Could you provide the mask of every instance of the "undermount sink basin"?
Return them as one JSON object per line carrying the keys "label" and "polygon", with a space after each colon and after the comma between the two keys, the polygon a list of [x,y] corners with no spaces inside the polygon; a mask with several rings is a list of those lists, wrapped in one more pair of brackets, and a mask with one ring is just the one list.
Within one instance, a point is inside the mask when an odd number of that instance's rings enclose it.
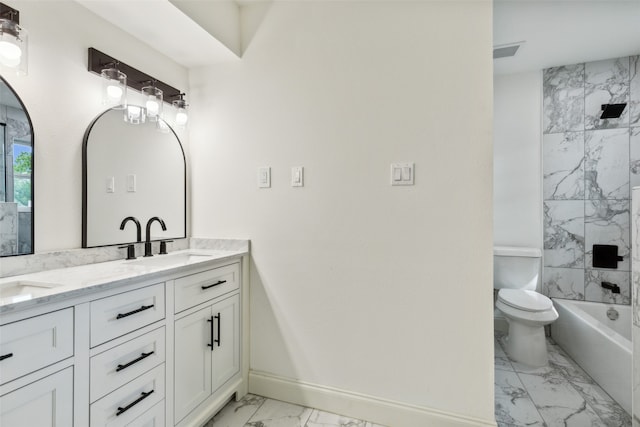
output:
{"label": "undermount sink basin", "polygon": [[50,283],[23,280],[14,281],[0,284],[0,299],[5,299],[9,298],[16,300],[30,299],[47,293],[54,288],[63,285]]}
{"label": "undermount sink basin", "polygon": [[129,265],[137,265],[154,267],[184,265],[187,265],[206,260],[214,255],[210,253],[192,252],[181,252],[165,255],[155,255],[152,257],[146,257],[133,260],[128,262]]}

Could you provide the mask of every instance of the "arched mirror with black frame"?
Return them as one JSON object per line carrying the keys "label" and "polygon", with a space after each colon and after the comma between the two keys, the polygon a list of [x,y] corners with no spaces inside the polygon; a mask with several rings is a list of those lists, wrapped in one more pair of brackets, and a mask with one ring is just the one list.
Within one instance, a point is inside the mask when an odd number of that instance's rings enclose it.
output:
{"label": "arched mirror with black frame", "polygon": [[147,239],[146,224],[154,217],[160,217],[166,226],[164,231],[157,223],[150,228],[150,241],[186,238],[186,162],[181,142],[171,127],[164,122],[147,121],[137,124],[125,122],[122,108],[114,108],[101,113],[89,126],[85,134],[83,149],[83,236],[82,247],[87,248],[132,243],[138,241],[136,224],[122,223],[126,218],[133,217],[140,223],[141,239]]}
{"label": "arched mirror with black frame", "polygon": [[23,103],[10,85],[0,75],[0,219],[0,256],[4,257],[9,256],[34,254],[34,137],[31,119]]}

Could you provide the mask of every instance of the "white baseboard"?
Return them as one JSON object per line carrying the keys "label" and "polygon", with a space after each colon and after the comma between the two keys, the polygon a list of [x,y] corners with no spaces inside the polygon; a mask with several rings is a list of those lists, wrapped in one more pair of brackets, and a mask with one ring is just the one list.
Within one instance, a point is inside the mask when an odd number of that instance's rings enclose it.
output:
{"label": "white baseboard", "polygon": [[496,426],[495,421],[479,419],[453,413],[449,413],[430,408],[420,407],[343,390],[304,382],[256,371],[250,371],[249,378],[249,392],[255,394],[300,405],[316,408],[326,411],[372,422],[390,427],[479,427]]}

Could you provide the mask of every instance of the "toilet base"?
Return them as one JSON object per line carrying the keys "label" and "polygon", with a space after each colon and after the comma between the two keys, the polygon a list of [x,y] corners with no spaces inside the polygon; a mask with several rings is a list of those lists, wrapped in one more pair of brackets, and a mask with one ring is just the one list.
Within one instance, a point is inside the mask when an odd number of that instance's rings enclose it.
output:
{"label": "toilet base", "polygon": [[548,357],[544,327],[543,325],[537,326],[531,326],[517,322],[515,322],[511,319],[507,319],[509,326],[508,336],[504,340],[506,352],[510,358],[517,362],[525,364],[532,367],[542,367],[548,365]]}

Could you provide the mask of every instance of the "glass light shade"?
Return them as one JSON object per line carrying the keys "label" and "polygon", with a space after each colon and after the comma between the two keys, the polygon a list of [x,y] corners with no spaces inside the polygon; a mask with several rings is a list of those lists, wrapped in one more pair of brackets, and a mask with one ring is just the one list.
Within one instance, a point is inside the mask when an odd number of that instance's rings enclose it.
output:
{"label": "glass light shade", "polygon": [[28,34],[24,29],[14,22],[6,19],[0,19],[0,66],[5,69],[10,70],[19,75],[26,75],[28,72]]}
{"label": "glass light shade", "polygon": [[103,87],[102,94],[102,104],[114,108],[126,108],[126,91],[127,87],[126,82],[126,75],[115,68],[110,68],[101,70],[102,83]]}
{"label": "glass light shade", "polygon": [[163,100],[163,91],[154,86],[146,86],[141,89],[141,92],[144,97],[145,101],[145,105],[147,118],[151,121],[156,121],[162,116]]}
{"label": "glass light shade", "polygon": [[178,110],[176,114],[176,125],[182,127],[186,126],[188,119],[188,115],[186,109],[182,108],[178,109]]}
{"label": "glass light shade", "polygon": [[188,105],[181,96],[181,99],[177,100],[172,103],[176,110],[175,123],[175,127],[179,129],[185,129],[188,121],[188,116],[187,109]]}
{"label": "glass light shade", "polygon": [[140,124],[145,122],[145,115],[143,107],[138,106],[134,105],[128,105],[125,110],[124,120],[128,123],[136,125]]}

